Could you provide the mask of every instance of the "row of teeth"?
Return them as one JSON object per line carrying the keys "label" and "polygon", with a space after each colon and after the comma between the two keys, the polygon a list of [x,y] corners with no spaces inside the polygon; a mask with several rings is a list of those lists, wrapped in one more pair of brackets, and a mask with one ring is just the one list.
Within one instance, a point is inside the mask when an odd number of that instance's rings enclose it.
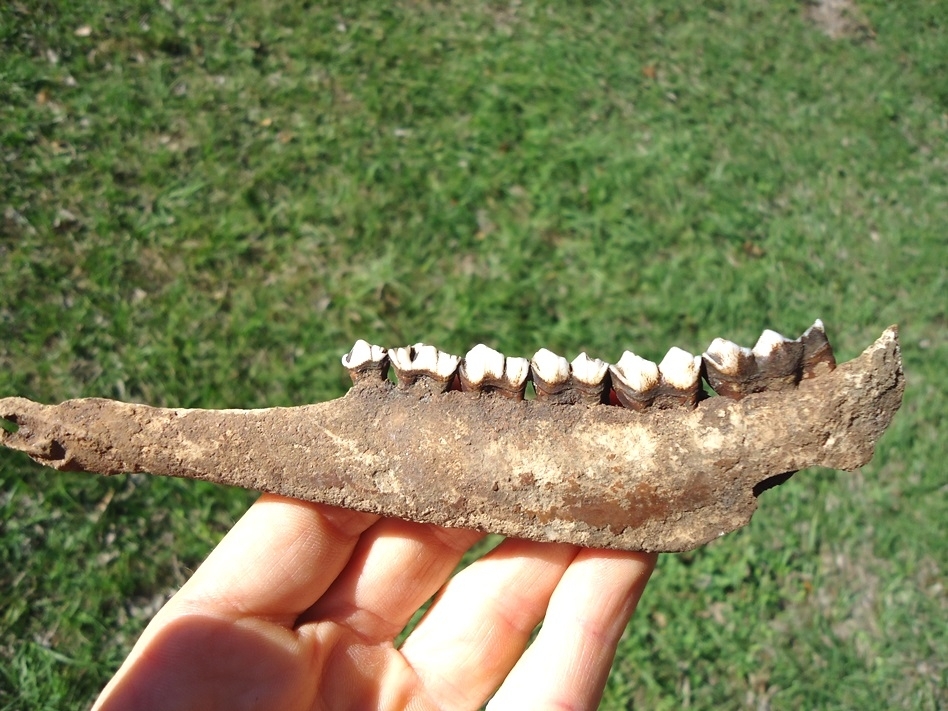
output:
{"label": "row of teeth", "polygon": [[835,359],[820,319],[794,341],[766,329],[752,349],[717,337],[700,357],[673,346],[658,365],[627,350],[614,365],[582,353],[571,361],[544,348],[531,358],[509,357],[479,343],[462,358],[423,344],[387,350],[359,339],[342,361],[354,382],[387,379],[389,364],[394,368],[399,388],[406,391],[443,392],[453,389],[497,394],[516,399],[524,399],[527,383],[532,380],[537,399],[558,403],[618,403],[637,411],[650,407],[694,406],[705,393],[701,387],[702,375],[717,394],[737,400],[754,392],[792,388],[802,379],[812,378],[835,367]]}

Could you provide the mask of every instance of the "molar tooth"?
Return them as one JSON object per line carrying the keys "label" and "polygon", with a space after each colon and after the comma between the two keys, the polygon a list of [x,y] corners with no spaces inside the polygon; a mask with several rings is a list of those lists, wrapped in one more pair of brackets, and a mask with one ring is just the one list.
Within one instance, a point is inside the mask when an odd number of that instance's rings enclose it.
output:
{"label": "molar tooth", "polygon": [[466,383],[469,387],[464,388],[470,390],[480,390],[482,385],[488,381],[502,379],[505,362],[503,354],[483,344],[478,344],[466,354],[460,368],[462,384]]}
{"label": "molar tooth", "polygon": [[570,375],[567,386],[556,398],[556,402],[592,405],[606,403],[610,390],[609,364],[599,359],[589,357],[586,353],[582,351],[570,364]]}
{"label": "molar tooth", "polygon": [[622,405],[630,409],[641,410],[649,406],[655,397],[655,389],[660,383],[660,376],[659,367],[653,362],[636,355],[630,351],[625,351],[618,362],[609,368],[612,378],[612,384],[617,398]]}
{"label": "molar tooth", "polygon": [[749,392],[747,385],[757,377],[757,364],[752,350],[721,338],[715,338],[703,355],[706,376],[712,389],[720,395],[734,399],[739,399]]}
{"label": "molar tooth", "polygon": [[800,378],[804,347],[800,340],[791,341],[780,334],[768,329],[763,331],[752,351],[757,365],[756,381],[753,391],[772,390],[782,390],[795,387]]}
{"label": "molar tooth", "polygon": [[645,392],[657,386],[660,379],[658,366],[653,362],[636,355],[630,351],[625,351],[617,364],[610,366],[610,372],[622,382],[638,392]]}
{"label": "molar tooth", "polygon": [[[565,358],[554,353],[545,348],[541,348],[534,356],[531,361],[531,365],[534,378],[534,383],[548,392],[555,386],[563,386],[568,382],[570,374],[569,362]],[[538,388],[538,397],[540,392]]]}
{"label": "molar tooth", "polygon": [[661,375],[661,383],[657,390],[652,406],[659,408],[667,408],[684,406],[694,408],[699,398],[703,396],[700,384],[701,358],[679,348],[671,347],[657,367]]}
{"label": "molar tooth", "polygon": [[386,349],[359,339],[348,353],[342,357],[342,364],[348,370],[353,383],[368,379],[383,380],[387,377],[389,362],[388,354]]}
{"label": "molar tooth", "polygon": [[802,368],[802,379],[809,379],[817,376],[822,373],[834,370],[836,366],[836,360],[831,346],[826,335],[823,322],[817,318],[813,325],[802,334],[799,340],[803,345]]}
{"label": "molar tooth", "polygon": [[609,364],[599,359],[591,358],[583,351],[571,363],[571,373],[574,380],[588,386],[594,386],[603,383],[604,379],[609,368]]}

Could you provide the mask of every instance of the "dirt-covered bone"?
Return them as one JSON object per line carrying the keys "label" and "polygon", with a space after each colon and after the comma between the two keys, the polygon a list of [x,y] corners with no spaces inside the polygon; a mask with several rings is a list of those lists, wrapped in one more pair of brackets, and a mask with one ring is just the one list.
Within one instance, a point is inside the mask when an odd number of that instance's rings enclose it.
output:
{"label": "dirt-covered bone", "polygon": [[711,397],[690,408],[634,410],[605,405],[561,404],[494,397],[486,393],[449,391],[424,398],[410,397],[379,375],[385,356],[372,351],[351,353],[346,360],[360,375],[346,397],[302,407],[220,411],[159,408],[100,399],[79,399],[49,407],[18,397],[0,399],[0,442],[58,470],[109,473],[142,472],[206,480],[445,526],[468,527],[512,536],[608,548],[656,551],[687,551],[747,524],[757,507],[757,494],[801,468],[817,465],[850,471],[865,464],[901,403],[904,381],[896,327],[891,327],[856,359],[802,380],[796,387],[749,394],[739,399]]}

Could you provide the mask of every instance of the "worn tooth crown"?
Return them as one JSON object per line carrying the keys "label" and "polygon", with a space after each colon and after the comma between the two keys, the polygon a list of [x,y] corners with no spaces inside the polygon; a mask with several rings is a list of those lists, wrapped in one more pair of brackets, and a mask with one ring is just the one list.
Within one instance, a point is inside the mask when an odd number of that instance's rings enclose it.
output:
{"label": "worn tooth crown", "polygon": [[578,355],[570,364],[572,376],[575,380],[585,385],[598,385],[602,383],[610,365],[599,359],[591,358],[584,352]]}
{"label": "worn tooth crown", "polygon": [[503,378],[505,366],[505,357],[499,352],[483,344],[478,344],[465,355],[462,366],[466,378],[473,384],[479,384],[488,379],[499,380]]}
{"label": "worn tooth crown", "polygon": [[419,343],[414,346],[415,356],[413,362],[414,370],[430,373],[442,379],[452,376],[456,370],[460,361],[460,357],[440,351],[433,346]]}
{"label": "worn tooth crown", "polygon": [[695,357],[690,353],[677,347],[671,347],[658,367],[664,381],[669,385],[677,389],[686,390],[693,388],[697,385],[700,377],[700,357]]}
{"label": "worn tooth crown", "polygon": [[412,347],[398,347],[400,348],[389,349],[388,353],[390,361],[397,371],[410,371],[413,367]]}
{"label": "worn tooth crown", "polygon": [[739,373],[743,365],[752,355],[751,349],[742,347],[731,341],[721,338],[715,338],[710,345],[704,355],[708,359],[712,362],[719,371],[726,375],[733,376]]}
{"label": "worn tooth crown", "polygon": [[569,380],[570,368],[568,360],[542,347],[534,356],[530,363],[535,376],[547,384],[552,385],[564,384]]}
{"label": "worn tooth crown", "polygon": [[630,351],[625,351],[619,361],[614,365],[610,367],[610,372],[621,382],[636,392],[643,393],[657,386],[660,381],[659,368],[655,363],[639,356]]}
{"label": "worn tooth crown", "polygon": [[364,340],[358,339],[355,343],[350,352],[342,357],[342,363],[347,369],[358,368],[369,363],[379,363],[385,358],[387,353],[385,349],[379,346],[370,344]]}
{"label": "worn tooth crown", "polygon": [[770,329],[765,329],[762,333],[752,350],[755,357],[768,357],[787,343],[792,342],[782,335]]}

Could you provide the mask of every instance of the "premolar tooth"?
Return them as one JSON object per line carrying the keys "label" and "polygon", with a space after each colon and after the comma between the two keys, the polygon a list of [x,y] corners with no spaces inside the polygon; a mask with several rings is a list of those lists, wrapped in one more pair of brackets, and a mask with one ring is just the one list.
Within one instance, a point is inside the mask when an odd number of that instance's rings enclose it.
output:
{"label": "premolar tooth", "polygon": [[814,378],[822,373],[834,370],[836,366],[836,360],[831,346],[826,335],[823,322],[818,318],[812,326],[805,331],[799,339],[803,345],[802,368],[802,379]]}
{"label": "premolar tooth", "polygon": [[482,344],[478,344],[467,353],[458,370],[462,390],[467,391],[495,392],[505,396],[517,399],[523,399],[530,363],[524,358],[505,358],[501,353]]}
{"label": "premolar tooth", "polygon": [[609,368],[612,378],[612,386],[620,403],[627,408],[638,410],[644,409],[651,404],[655,396],[655,390],[660,383],[660,376],[659,367],[653,362],[636,355],[630,351],[625,351],[618,362]]}
{"label": "premolar tooth", "polygon": [[666,383],[679,390],[691,389],[697,386],[700,374],[700,359],[688,352],[673,346],[667,353],[658,367],[663,379]]}
{"label": "premolar tooth", "polygon": [[526,358],[518,357],[506,357],[504,378],[510,387],[519,389],[525,386],[530,370],[530,363]]}
{"label": "premolar tooth", "polygon": [[432,346],[419,343],[414,346],[415,357],[413,363],[415,369],[432,375],[441,380],[453,379],[461,359],[460,357],[440,350]]}
{"label": "premolar tooth", "polygon": [[609,368],[609,364],[599,359],[591,358],[584,352],[578,355],[571,363],[571,373],[574,380],[587,386],[596,386],[602,384]]}
{"label": "premolar tooth", "polygon": [[706,377],[713,390],[720,395],[734,399],[739,399],[749,392],[747,385],[756,379],[757,371],[756,359],[751,349],[742,347],[735,343],[716,337],[703,355]]}
{"label": "premolar tooth", "polygon": [[590,359],[584,352],[573,360],[572,366],[565,358],[542,348],[535,355],[531,363],[532,376],[538,400],[542,400],[556,404],[600,404],[605,400],[604,395],[608,388],[606,373],[609,365],[597,359]]}
{"label": "premolar tooth", "polygon": [[695,407],[699,398],[702,394],[700,386],[701,358],[679,348],[672,346],[658,366],[662,381],[653,403],[653,407],[665,408],[682,406]]}
{"label": "premolar tooth", "polygon": [[541,348],[534,356],[531,362],[534,382],[538,387],[538,397],[541,388],[548,392],[556,386],[566,386],[570,376],[570,368],[569,363],[565,358],[554,353],[545,348]]}
{"label": "premolar tooth", "polygon": [[590,405],[608,403],[610,389],[609,364],[597,358],[591,358],[583,351],[570,364],[570,376],[567,389],[563,391],[557,401]]}
{"label": "premolar tooth", "polygon": [[610,369],[614,377],[617,376],[622,382],[638,392],[645,392],[658,385],[660,378],[658,366],[653,362],[636,355],[630,351],[625,351],[617,364],[613,365]]}
{"label": "premolar tooth", "polygon": [[399,390],[414,390],[419,383],[427,393],[444,392],[450,389],[460,358],[443,352],[432,346],[417,342],[414,346],[394,349],[389,352],[389,356],[396,373]]}
{"label": "premolar tooth", "polygon": [[383,380],[387,377],[389,361],[386,349],[359,339],[348,353],[342,357],[342,364],[348,370],[353,383],[368,379]]}
{"label": "premolar tooth", "polygon": [[412,347],[401,347],[393,349],[389,349],[388,353],[391,364],[395,369],[397,374],[409,371],[413,369],[413,358]]}

